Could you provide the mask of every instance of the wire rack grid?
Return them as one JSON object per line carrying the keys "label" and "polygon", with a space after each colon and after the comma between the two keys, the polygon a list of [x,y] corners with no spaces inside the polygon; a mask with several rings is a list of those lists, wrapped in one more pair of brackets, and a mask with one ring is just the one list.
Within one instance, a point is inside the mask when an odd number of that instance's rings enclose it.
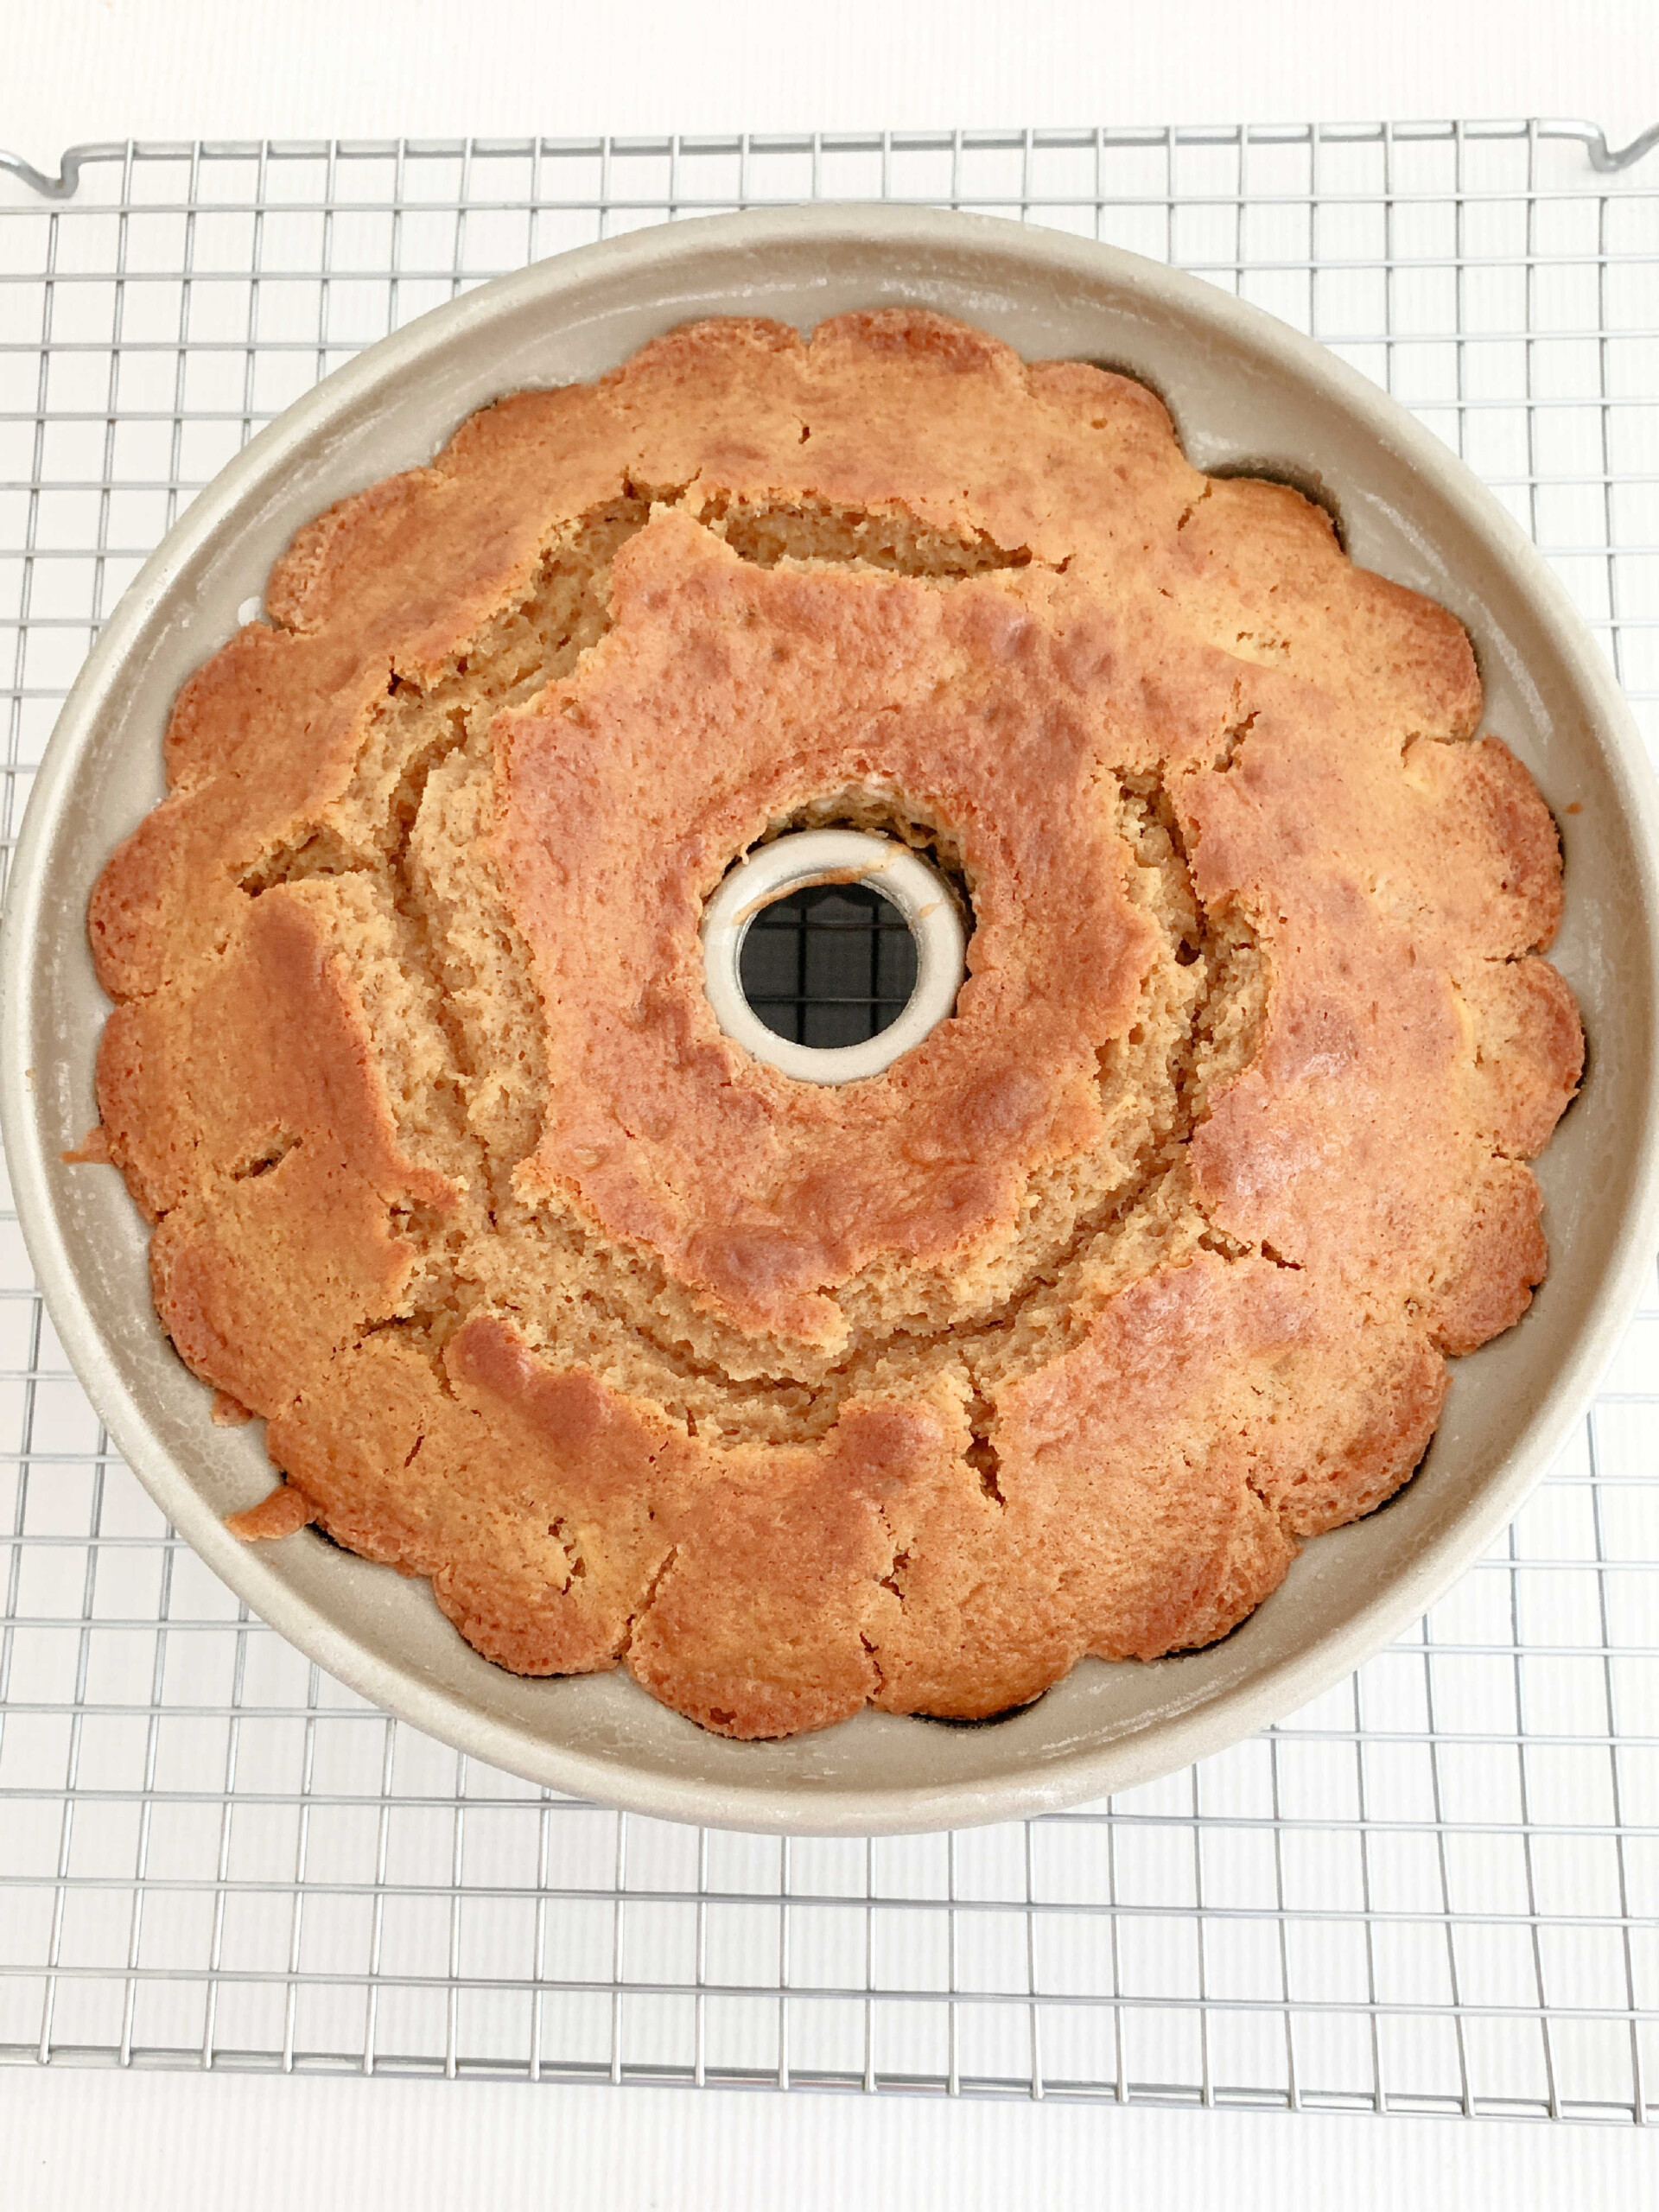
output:
{"label": "wire rack grid", "polygon": [[[0,1242],[0,2056],[16,2062],[582,2079],[1652,2121],[1659,2094],[1659,1281],[1586,1423],[1502,1542],[1418,1628],[1309,1709],[1198,1769],[1076,1813],[969,1833],[887,1840],[783,1840],[683,1828],[556,1796],[472,1762],[367,1707],[253,1620],[181,1545],[125,1468],[67,1370],[9,1213]],[[1615,164],[1599,133],[1580,124],[1445,124],[627,142],[109,146],[80,149],[58,181],[0,176],[0,643],[8,846],[59,702],[113,601],[185,502],[263,422],[365,343],[491,275],[607,232],[692,213],[813,197],[913,199],[1021,215],[1171,259],[1309,329],[1391,390],[1463,454],[1541,543],[1606,647],[1659,753],[1659,163]]]}

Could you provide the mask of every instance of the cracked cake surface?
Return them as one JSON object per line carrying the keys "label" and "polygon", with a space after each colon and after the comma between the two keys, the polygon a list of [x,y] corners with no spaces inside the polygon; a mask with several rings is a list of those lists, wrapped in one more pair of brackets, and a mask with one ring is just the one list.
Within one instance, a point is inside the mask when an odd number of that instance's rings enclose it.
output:
{"label": "cracked cake surface", "polygon": [[[1561,909],[1559,839],[1529,772],[1490,734],[1468,639],[1448,613],[1347,561],[1325,512],[1279,484],[1198,474],[1143,385],[1077,362],[1031,363],[962,323],[906,308],[840,316],[811,335],[748,319],[676,329],[597,384],[516,394],[471,417],[431,465],[370,487],[302,530],[270,576],[265,607],[184,686],[165,739],[168,794],[108,864],[90,912],[99,973],[114,1001],[98,1062],[102,1145],[149,1217],[157,1312],[221,1416],[260,1415],[283,1485],[233,1525],[251,1538],[317,1524],[343,1545],[421,1577],[471,1644],[523,1674],[626,1669],[655,1696],[714,1730],[759,1738],[825,1726],[861,1707],[982,1718],[1036,1697],[1084,1656],[1147,1659],[1221,1637],[1276,1586],[1303,1539],[1371,1510],[1414,1471],[1440,1417],[1448,1361],[1512,1325],[1547,1268],[1533,1157],[1576,1089],[1582,1043],[1572,994],[1544,958]],[[702,991],[699,918],[727,870],[766,838],[833,822],[902,836],[950,874],[972,914],[967,976],[952,1016],[880,1076],[838,1088],[793,1081],[721,1036]]]}

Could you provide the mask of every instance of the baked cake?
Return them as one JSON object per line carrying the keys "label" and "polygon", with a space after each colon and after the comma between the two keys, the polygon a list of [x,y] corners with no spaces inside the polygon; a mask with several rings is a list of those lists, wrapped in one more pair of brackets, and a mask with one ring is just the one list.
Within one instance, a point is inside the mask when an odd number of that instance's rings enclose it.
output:
{"label": "baked cake", "polygon": [[[1278,1585],[1303,1539],[1370,1511],[1412,1474],[1437,1424],[1448,1362],[1513,1324],[1547,1268],[1534,1156],[1575,1090],[1581,1039],[1572,995],[1544,959],[1561,905],[1558,835],[1528,772],[1480,724],[1483,697],[1467,637],[1447,612],[1347,560],[1326,513],[1287,487],[1196,473],[1149,390],[1077,361],[1033,363],[956,321],[907,309],[842,315],[814,333],[729,319],[672,330],[597,385],[518,393],[468,420],[432,464],[370,487],[302,531],[271,575],[264,609],[185,685],[165,739],[169,794],[108,864],[91,927],[111,1013],[98,1065],[102,1142],[151,1222],[155,1301],[178,1351],[228,1409],[261,1415],[283,1485],[233,1525],[251,1539],[315,1524],[350,1549],[424,1578],[461,1636],[503,1667],[536,1675],[625,1668],[653,1695],[709,1728],[749,1738],[822,1727],[861,1707],[975,1718],[1032,1700],[1085,1655],[1146,1660],[1222,1637]],[[698,921],[725,873],[763,839],[830,823],[886,831],[926,852],[961,889],[973,929],[956,1013],[880,1077],[836,1089],[782,1076],[721,1035],[702,989]]]}

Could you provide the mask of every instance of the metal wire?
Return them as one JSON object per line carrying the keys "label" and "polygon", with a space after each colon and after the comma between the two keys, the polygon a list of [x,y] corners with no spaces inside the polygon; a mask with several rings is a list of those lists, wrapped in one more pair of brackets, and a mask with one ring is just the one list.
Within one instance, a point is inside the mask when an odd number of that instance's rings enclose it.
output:
{"label": "metal wire", "polygon": [[739,967],[744,995],[763,1022],[778,1034],[818,1050],[860,1043],[888,1027],[903,1011],[914,989],[918,966],[915,942],[899,911],[880,894],[863,885],[810,887],[777,900],[754,918],[743,943]]}
{"label": "metal wire", "polygon": [[[1498,1547],[1414,1633],[1286,1725],[1187,1773],[1077,1813],[947,1837],[788,1842],[677,1827],[553,1796],[467,1760],[365,1706],[251,1619],[161,1521],[68,1375],[8,1212],[0,1235],[0,2056],[23,2062],[593,2080],[1652,2121],[1659,2107],[1659,1281],[1583,1430]],[[1313,331],[1390,389],[1464,454],[1548,552],[1659,741],[1659,173],[1583,124],[981,132],[710,139],[87,147],[67,156],[58,181],[0,161],[0,844],[7,850],[59,700],[110,607],[175,512],[261,423],[363,344],[491,274],[595,236],[696,211],[810,197],[887,197],[1000,210],[1172,258]]]}

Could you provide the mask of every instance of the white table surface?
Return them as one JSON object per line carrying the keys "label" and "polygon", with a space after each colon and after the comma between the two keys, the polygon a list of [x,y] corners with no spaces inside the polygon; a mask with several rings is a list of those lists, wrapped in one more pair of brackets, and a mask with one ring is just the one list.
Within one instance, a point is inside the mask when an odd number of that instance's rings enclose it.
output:
{"label": "white table surface", "polygon": [[1659,118],[1659,17],[1650,0],[1395,0],[1386,7],[1340,0],[8,0],[0,86],[0,143],[40,162],[75,140],[99,137],[559,134],[855,128],[1587,115],[1621,143]]}
{"label": "white table surface", "polygon": [[[10,0],[0,79],[0,145],[52,169],[64,145],[95,139],[543,133],[1547,115],[1586,117],[1620,143],[1659,118],[1659,10],[1651,0],[1402,0],[1384,10],[1316,0],[631,0],[625,9],[549,0]],[[746,2208],[948,2202],[960,2211],[1061,2202],[1265,2206],[1495,2205],[1627,2207],[1659,2201],[1659,2153],[1649,2130],[1283,2116],[559,2087],[20,2071],[0,2074],[0,2203],[10,2212],[285,2207],[647,2206]]]}

